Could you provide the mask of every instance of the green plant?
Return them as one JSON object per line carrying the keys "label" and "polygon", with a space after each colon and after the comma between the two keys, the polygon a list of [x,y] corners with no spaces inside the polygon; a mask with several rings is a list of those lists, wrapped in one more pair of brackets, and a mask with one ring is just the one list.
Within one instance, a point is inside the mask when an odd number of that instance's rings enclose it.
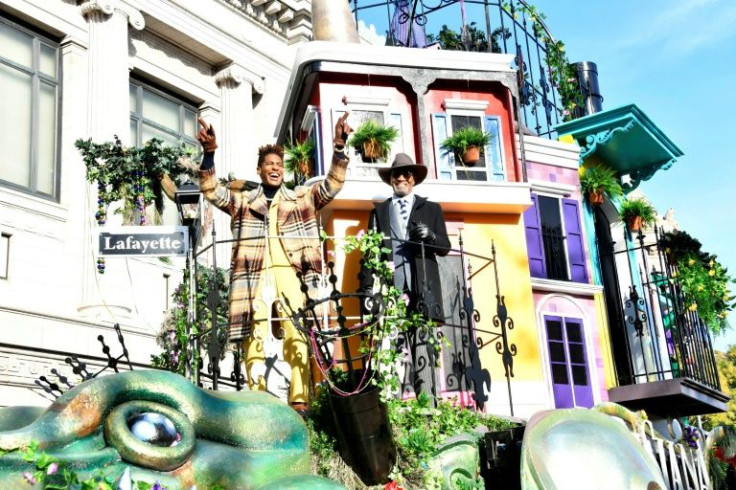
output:
{"label": "green plant", "polygon": [[[188,347],[187,329],[189,312],[189,275],[186,269],[182,272],[184,278],[172,295],[175,302],[175,306],[168,311],[156,340],[163,351],[160,355],[151,355],[151,365],[156,368],[169,370],[183,375],[185,371],[186,354]],[[194,296],[196,316],[193,323],[192,334],[207,332],[199,337],[199,344],[202,349],[207,350],[209,343],[213,340],[210,332],[212,320],[210,306],[210,289],[214,281],[217,281],[216,311],[217,323],[221,325],[227,322],[229,286],[228,271],[224,269],[219,269],[215,272],[209,267],[200,267],[197,271],[196,288]],[[226,344],[227,328],[220,328],[218,339],[220,345]],[[226,353],[226,349],[221,349],[221,359]]]}
{"label": "green plant", "polygon": [[697,257],[704,262],[709,262],[711,258],[715,259],[715,256],[712,256],[702,251],[702,245],[700,241],[694,238],[686,232],[681,230],[676,230],[669,232],[665,232],[661,235],[659,243],[662,248],[664,248],[670,260],[676,263],[681,262],[683,258],[691,255]]}
{"label": "green plant", "polygon": [[621,203],[619,211],[619,214],[622,220],[627,221],[636,217],[641,217],[643,225],[650,225],[654,224],[657,215],[656,210],[650,202],[643,198],[626,198]]}
{"label": "green plant", "polygon": [[565,120],[571,119],[582,106],[583,102],[582,92],[577,77],[577,70],[574,64],[570,63],[566,57],[564,42],[553,39],[544,23],[546,15],[538,10],[535,6],[522,3],[514,3],[504,2],[502,8],[516,19],[518,13],[525,15],[531,24],[533,33],[539,42],[545,46],[544,55],[545,61],[549,69],[550,81],[559,94],[563,105],[561,114]]}
{"label": "green plant", "polygon": [[[112,477],[99,474],[82,481],[74,470],[72,465],[61,462],[57,458],[39,450],[37,442],[31,442],[28,446],[17,450],[24,461],[32,465],[33,470],[24,472],[23,477],[30,487],[38,486],[43,489],[64,490],[111,490],[119,488]],[[166,490],[159,482],[153,483],[142,481],[135,481],[130,488],[137,490]],[[4,455],[16,451],[0,451],[0,457]]]}
{"label": "green plant", "polygon": [[[398,137],[399,132],[397,128],[380,124],[372,120],[367,120],[360,125],[351,136],[351,140],[350,144],[359,152],[361,152],[366,160],[377,158],[386,159],[390,154],[392,142]],[[375,148],[375,155],[371,157],[369,150]]]}
{"label": "green plant", "polygon": [[593,193],[601,193],[609,199],[613,199],[622,195],[623,191],[615,172],[611,169],[600,164],[599,166],[587,168],[580,178],[581,191],[585,194],[589,195]]}
{"label": "green plant", "polygon": [[[430,398],[422,392],[416,399],[403,400],[390,399],[387,403],[390,424],[398,454],[397,462],[390,475],[396,484],[388,484],[386,488],[426,489],[439,488],[441,476],[428,465],[445,439],[462,433],[473,432],[480,428],[495,431],[505,430],[516,425],[512,422],[456,405],[451,401],[441,401],[432,409]],[[310,450],[313,470],[318,474],[337,480],[348,488],[365,488],[351,471],[346,468],[336,449],[333,419],[327,403],[326,390],[321,390],[313,401],[311,415],[307,421],[310,435]]]}
{"label": "green plant", "polygon": [[148,141],[141,147],[124,147],[116,135],[113,142],[95,143],[90,140],[77,139],[75,145],[82,155],[86,168],[86,179],[91,183],[96,183],[98,188],[98,208],[96,219],[101,226],[105,223],[108,205],[121,199],[123,203],[122,213],[132,215],[132,211],[140,211],[140,225],[146,225],[145,208],[153,203],[159,213],[163,212],[164,201],[160,178],[165,174],[171,176],[177,186],[180,184],[179,177],[183,172],[191,172],[180,165],[179,160],[192,155],[195,151],[183,145],[179,147],[172,147],[155,138]]}
{"label": "green plant", "polygon": [[[486,33],[477,26],[476,22],[472,22],[462,27],[460,33],[451,29],[447,25],[443,25],[438,34],[428,34],[427,38],[430,43],[435,42],[440,42],[440,47],[444,50],[459,50],[483,52],[488,52],[488,43]],[[511,37],[511,33],[508,28],[500,27],[491,32],[491,52],[501,54],[502,50],[499,42],[499,38],[507,39]]]}
{"label": "green plant", "polygon": [[684,255],[676,264],[676,270],[673,274],[681,288],[685,299],[685,307],[691,311],[696,312],[701,320],[713,334],[718,334],[729,327],[727,320],[728,313],[732,311],[735,305],[734,298],[728,285],[735,282],[728,274],[727,270],[712,256],[708,262],[704,262],[701,257],[694,255]]}
{"label": "green plant", "polygon": [[[384,307],[383,315],[379,321],[372,324],[370,334],[362,343],[360,349],[362,354],[370,357],[369,367],[371,378],[371,384],[380,388],[382,399],[386,399],[400,391],[400,383],[397,369],[400,353],[394,348],[382,348],[383,340],[400,333],[415,329],[428,338],[435,351],[434,359],[439,359],[440,341],[435,334],[436,323],[424,317],[421,313],[408,311],[409,297],[393,285],[394,263],[387,258],[391,256],[391,250],[383,247],[384,237],[382,233],[361,230],[356,236],[346,236],[343,249],[347,255],[358,250],[362,255],[363,264],[376,276],[377,294],[382,296]],[[339,386],[351,386],[349,379],[346,385],[344,373],[334,370],[330,374],[330,382],[347,392]],[[370,314],[366,320],[370,322]]]}
{"label": "green plant", "polygon": [[310,162],[313,158],[314,152],[314,143],[310,139],[303,142],[299,142],[287,145],[284,149],[285,153],[285,169],[294,175],[294,182],[297,186],[302,184],[311,177],[312,170],[310,167]]}
{"label": "green plant", "polygon": [[454,131],[452,135],[445,139],[441,144],[441,149],[446,153],[454,153],[462,163],[465,163],[463,159],[463,154],[467,151],[469,147],[477,146],[482,153],[486,146],[490,144],[492,136],[489,132],[485,132],[478,128],[471,126],[467,126]]}
{"label": "green plant", "polygon": [[489,431],[498,431],[510,428],[517,425],[511,422],[455,405],[448,401],[440,401],[436,408],[432,408],[430,398],[423,392],[416,399],[406,400],[388,400],[389,417],[399,455],[398,463],[393,472],[393,478],[401,484],[405,482],[409,484],[409,488],[428,488],[431,481],[436,475],[431,474],[428,463],[436,454],[438,448],[445,439],[466,432],[472,432],[479,427],[484,427]]}

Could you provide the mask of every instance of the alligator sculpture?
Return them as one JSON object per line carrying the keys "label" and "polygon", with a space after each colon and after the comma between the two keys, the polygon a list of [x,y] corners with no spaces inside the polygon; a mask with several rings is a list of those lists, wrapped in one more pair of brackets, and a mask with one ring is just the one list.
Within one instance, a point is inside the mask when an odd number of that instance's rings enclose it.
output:
{"label": "alligator sculpture", "polygon": [[76,471],[81,480],[99,474],[118,480],[124,474],[133,480],[159,484],[169,489],[211,488],[244,489],[338,489],[343,487],[332,481],[309,474],[308,430],[298,414],[274,397],[264,392],[214,392],[201,389],[177,374],[160,371],[134,371],[91,379],[64,393],[47,410],[15,408],[0,409],[0,488],[29,488],[22,473],[33,469],[19,451],[35,442],[39,449]]}

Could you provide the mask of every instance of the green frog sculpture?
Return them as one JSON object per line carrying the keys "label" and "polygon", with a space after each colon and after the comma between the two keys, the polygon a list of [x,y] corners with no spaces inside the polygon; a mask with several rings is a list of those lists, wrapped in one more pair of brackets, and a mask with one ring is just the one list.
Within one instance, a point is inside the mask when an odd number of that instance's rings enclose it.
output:
{"label": "green frog sculpture", "polygon": [[338,489],[343,487],[329,480],[309,474],[308,430],[298,414],[274,397],[264,392],[216,392],[200,389],[179,375],[161,371],[131,371],[89,380],[64,393],[47,410],[11,408],[0,411],[0,488],[29,488],[22,473],[34,469],[22,456],[21,450],[34,443],[43,451],[76,472],[81,479],[102,474],[116,480],[129,473],[132,480],[159,484],[169,489],[212,488],[241,489]]}

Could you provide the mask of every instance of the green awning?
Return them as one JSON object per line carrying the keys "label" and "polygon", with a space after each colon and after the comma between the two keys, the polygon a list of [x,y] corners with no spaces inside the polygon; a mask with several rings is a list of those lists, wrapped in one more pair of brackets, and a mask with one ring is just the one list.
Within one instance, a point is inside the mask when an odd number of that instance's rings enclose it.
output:
{"label": "green awning", "polygon": [[658,169],[667,170],[683,153],[651,120],[645,113],[633,103],[622,107],[590,115],[561,124],[555,128],[560,136],[571,135],[581,148],[580,157],[581,166],[587,157],[594,155],[622,176],[629,175],[629,181],[623,185],[627,193],[633,190],[643,181],[651,178]]}

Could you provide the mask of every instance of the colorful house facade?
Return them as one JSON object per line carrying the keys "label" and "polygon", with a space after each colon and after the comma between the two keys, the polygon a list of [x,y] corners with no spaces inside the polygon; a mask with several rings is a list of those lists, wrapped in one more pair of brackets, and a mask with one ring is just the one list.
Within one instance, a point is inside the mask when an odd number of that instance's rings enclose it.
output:
{"label": "colorful house facade", "polygon": [[587,232],[583,225],[583,206],[580,191],[578,172],[579,150],[576,145],[529,136],[526,141],[526,169],[533,204],[524,214],[524,220],[539,342],[542,347],[540,360],[555,408],[590,407],[608,399],[605,380],[605,361],[609,347],[596,301],[602,294],[602,287],[593,283]]}
{"label": "colorful house facade", "polygon": [[[376,176],[376,168],[389,165],[393,155],[402,151],[428,167],[428,178],[414,191],[442,205],[454,250],[443,262],[442,285],[448,324],[462,325],[457,316],[462,293],[456,285],[468,285],[480,319],[472,323],[472,336],[478,344],[481,367],[490,373],[492,384],[482,388],[488,398],[485,411],[527,416],[535,411],[560,406],[589,406],[607,398],[603,384],[603,356],[594,299],[600,288],[590,283],[591,272],[583,230],[577,181],[578,147],[518,133],[513,114],[516,86],[510,56],[484,53],[470,53],[312,42],[300,48],[281,116],[278,141],[313,139],[317,144],[316,174],[320,176],[332,145],[332,127],[339,116],[348,110],[353,128],[366,118],[393,125],[401,130],[388,158],[381,162],[364,163],[359,153],[352,149],[348,178],[341,193],[323,213],[325,229],[337,239],[364,230],[373,203],[389,197],[393,191]],[[570,237],[577,237],[576,248],[570,250],[573,280],[543,278],[527,248],[530,238],[532,212],[537,214],[539,197],[556,199],[560,212],[571,218],[570,207],[574,208],[576,229],[565,228]],[[481,163],[468,168],[440,150],[440,143],[455,130],[470,124],[491,132],[493,137]],[[441,394],[472,404],[468,392],[476,389],[465,375],[452,370],[452,354],[466,354],[460,345],[453,345],[445,352],[441,378]],[[497,292],[503,297],[513,328],[507,328],[510,351],[510,385],[506,384],[501,342],[499,328],[492,322],[497,313]],[[341,291],[356,291],[358,267],[356,257],[342,257],[338,251],[335,270],[342,271]],[[554,384],[551,372],[559,373],[557,348],[562,340],[573,362],[564,365],[568,382]],[[556,320],[564,322],[566,338],[560,339],[542,330]],[[444,326],[444,338],[453,338],[453,328]],[[526,167],[522,164],[521,147],[526,153]],[[491,248],[495,249],[495,261],[491,260]],[[494,274],[494,263],[498,277],[498,290]],[[582,391],[579,382],[585,377]]]}
{"label": "colorful house facade", "polygon": [[[669,418],[724,411],[729,398],[721,391],[710,334],[707,327],[694,311],[687,306],[677,278],[677,266],[668,255],[659,230],[652,233],[630,232],[619,216],[620,199],[607,200],[601,206],[592,206],[584,200],[584,227],[592,259],[594,284],[602,286],[602,294],[596,294],[596,309],[608,336],[610,358],[604,361],[609,399],[633,409],[644,409],[653,417]],[[683,153],[638,106],[634,104],[596,113],[557,126],[562,139],[579,144],[581,173],[590,167],[602,165],[612,169],[620,180],[626,195],[661,170],[667,170]]]}

